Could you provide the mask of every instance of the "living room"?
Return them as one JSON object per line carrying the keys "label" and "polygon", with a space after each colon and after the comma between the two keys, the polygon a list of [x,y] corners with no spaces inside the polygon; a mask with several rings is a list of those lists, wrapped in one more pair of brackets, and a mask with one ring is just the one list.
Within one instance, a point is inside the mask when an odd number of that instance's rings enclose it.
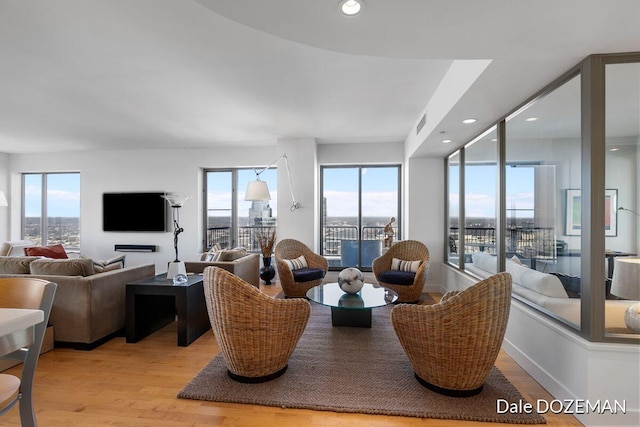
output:
{"label": "living room", "polygon": [[[204,172],[210,169],[265,167],[286,152],[298,210],[278,210],[277,239],[295,238],[318,250],[320,246],[321,201],[320,167],[342,165],[401,165],[401,236],[423,242],[431,251],[430,267],[424,290],[438,294],[468,286],[479,278],[451,269],[447,238],[447,157],[557,77],[592,53],[637,51],[637,29],[628,21],[639,6],[629,1],[615,13],[596,1],[585,18],[592,29],[607,12],[607,25],[587,37],[585,29],[575,29],[582,37],[564,37],[562,27],[516,46],[501,44],[502,59],[490,48],[502,35],[496,28],[468,52],[457,36],[447,43],[426,43],[449,31],[442,28],[380,40],[380,20],[369,24],[351,45],[320,38],[314,15],[317,5],[301,11],[310,29],[299,42],[281,25],[266,29],[258,17],[269,12],[262,9],[244,15],[225,2],[198,1],[184,6],[168,1],[156,7],[147,2],[110,6],[98,1],[83,4],[65,1],[64,7],[44,6],[36,2],[23,9],[4,1],[7,41],[0,46],[18,64],[6,69],[6,94],[12,94],[0,125],[6,135],[0,141],[0,190],[7,194],[8,207],[0,207],[0,241],[22,239],[23,173],[79,172],[80,176],[80,253],[95,259],[108,259],[120,254],[115,244],[154,245],[156,252],[126,252],[126,265],[153,264],[157,273],[165,272],[174,255],[173,231],[146,233],[103,232],[102,201],[103,193],[152,191],[191,196],[180,210],[180,258],[185,261],[197,260],[205,249]],[[556,398],[620,398],[638,402],[639,390],[632,384],[620,389],[611,379],[637,378],[637,345],[591,342],[530,307],[516,301],[504,349]],[[292,203],[286,170],[279,162],[276,195],[280,208]],[[358,97],[352,99],[349,84],[341,84],[344,69],[364,77]],[[514,13],[533,34],[533,26],[509,5],[502,3],[511,33],[519,33]],[[474,35],[484,31],[476,17],[466,15],[457,28],[475,28]],[[424,26],[422,20],[400,15],[393,22],[406,22],[404,31]],[[41,45],[36,28],[58,41],[51,46]],[[372,2],[364,12],[381,19],[379,6]],[[634,238],[616,236],[631,253]],[[597,416],[579,418],[582,423],[598,425]],[[285,17],[288,3],[281,0],[275,7]],[[343,41],[354,34],[338,23]],[[562,10],[562,22],[571,23],[574,14]],[[550,357],[546,345],[556,349],[561,359]],[[475,124],[461,124],[462,118],[478,117]],[[429,45],[428,60],[416,54]],[[539,21],[547,16],[542,11],[531,11]],[[573,235],[566,238],[579,246],[580,237]],[[380,93],[365,96],[387,81]],[[637,404],[628,408],[633,417],[638,415]],[[423,13],[421,2],[407,2]],[[92,37],[78,37],[93,26]],[[204,55],[211,44],[217,46],[210,56]],[[309,99],[321,99],[307,110]],[[180,355],[172,351],[172,362],[179,361]],[[378,40],[377,48],[363,39]],[[373,68],[380,74],[362,74]],[[56,18],[46,25],[48,14]],[[431,22],[439,14],[428,14]]]}

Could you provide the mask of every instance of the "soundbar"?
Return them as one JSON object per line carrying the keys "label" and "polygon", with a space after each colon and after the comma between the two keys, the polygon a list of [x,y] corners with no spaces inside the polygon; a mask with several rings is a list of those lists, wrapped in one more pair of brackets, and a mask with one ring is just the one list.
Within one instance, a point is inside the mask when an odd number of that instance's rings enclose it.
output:
{"label": "soundbar", "polygon": [[115,251],[126,252],[156,252],[156,245],[140,245],[120,244],[115,244]]}

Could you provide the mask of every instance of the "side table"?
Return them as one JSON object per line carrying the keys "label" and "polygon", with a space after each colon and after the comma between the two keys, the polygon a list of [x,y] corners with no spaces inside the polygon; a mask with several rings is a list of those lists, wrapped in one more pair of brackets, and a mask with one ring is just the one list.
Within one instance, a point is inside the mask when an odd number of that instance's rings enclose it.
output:
{"label": "side table", "polygon": [[177,320],[177,346],[187,346],[211,328],[207,311],[203,288],[203,279],[201,275],[194,275],[188,276],[188,281],[182,285],[174,285],[172,280],[166,280],[166,274],[161,274],[154,277],[137,281],[126,285],[126,343],[134,343],[167,325]]}

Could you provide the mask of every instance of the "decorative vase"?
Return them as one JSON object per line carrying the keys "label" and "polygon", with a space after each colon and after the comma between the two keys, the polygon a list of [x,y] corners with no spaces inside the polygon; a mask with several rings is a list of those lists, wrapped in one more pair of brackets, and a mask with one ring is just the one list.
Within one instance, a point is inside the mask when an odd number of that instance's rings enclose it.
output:
{"label": "decorative vase", "polygon": [[636,333],[640,333],[640,303],[635,303],[627,308],[625,312],[625,323],[628,328],[636,332]]}
{"label": "decorative vase", "polygon": [[362,272],[358,269],[353,267],[349,267],[341,271],[338,276],[338,283],[340,288],[345,292],[349,294],[355,294],[361,290],[364,284],[364,277]]}
{"label": "decorative vase", "polygon": [[259,276],[265,283],[265,285],[270,285],[272,280],[275,276],[275,270],[273,266],[271,266],[271,256],[267,257],[263,257],[263,267],[261,267],[259,272]]}

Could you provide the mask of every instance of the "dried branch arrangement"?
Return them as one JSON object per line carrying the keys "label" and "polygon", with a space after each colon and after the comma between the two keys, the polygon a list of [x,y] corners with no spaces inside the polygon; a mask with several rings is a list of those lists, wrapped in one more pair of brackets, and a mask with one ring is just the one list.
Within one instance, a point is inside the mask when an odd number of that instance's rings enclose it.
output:
{"label": "dried branch arrangement", "polygon": [[272,255],[275,243],[276,230],[272,228],[267,234],[263,234],[261,231],[257,231],[257,239],[260,246],[261,252],[263,257],[269,257]]}

